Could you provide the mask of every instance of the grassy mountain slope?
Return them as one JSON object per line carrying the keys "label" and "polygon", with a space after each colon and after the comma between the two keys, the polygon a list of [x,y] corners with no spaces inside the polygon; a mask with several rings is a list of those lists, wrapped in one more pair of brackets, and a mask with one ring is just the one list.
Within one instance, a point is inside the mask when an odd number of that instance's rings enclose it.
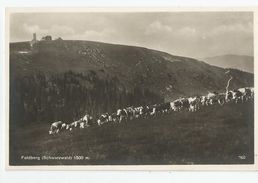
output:
{"label": "grassy mountain slope", "polygon": [[[44,41],[40,42],[31,50],[29,46],[29,42],[17,43],[11,43],[10,48],[11,76],[18,77],[26,75],[30,75],[39,71],[52,75],[53,74],[66,72],[70,70],[74,72],[85,73],[92,71],[96,72],[99,78],[103,78],[115,76],[129,89],[136,84],[148,89],[162,96],[167,100],[178,98],[180,96],[187,96],[197,94],[205,94],[209,91],[224,91],[229,76],[225,74],[225,69],[208,65],[208,64],[189,58],[176,56],[166,53],[139,47],[117,45],[87,41],[67,41],[57,40],[55,41]],[[233,79],[230,87],[233,88],[253,85],[253,75],[248,73],[236,70],[232,70]],[[18,52],[22,50],[30,51],[26,54],[22,54]]]}

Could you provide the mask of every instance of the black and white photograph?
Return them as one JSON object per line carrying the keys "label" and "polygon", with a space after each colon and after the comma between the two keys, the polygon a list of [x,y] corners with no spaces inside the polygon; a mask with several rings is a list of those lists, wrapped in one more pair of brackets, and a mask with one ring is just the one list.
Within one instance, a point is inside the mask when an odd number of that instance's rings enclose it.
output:
{"label": "black and white photograph", "polygon": [[255,43],[254,34],[254,11],[175,11],[171,10],[161,11],[127,10],[75,11],[66,11],[29,10],[15,11],[9,8],[6,15],[8,38],[8,57],[7,62],[9,70],[9,100],[8,141],[8,158],[7,163],[9,167],[35,167],[48,165],[48,167],[77,166],[89,167],[114,166],[140,166],[209,165],[243,165],[255,167],[254,74]]}

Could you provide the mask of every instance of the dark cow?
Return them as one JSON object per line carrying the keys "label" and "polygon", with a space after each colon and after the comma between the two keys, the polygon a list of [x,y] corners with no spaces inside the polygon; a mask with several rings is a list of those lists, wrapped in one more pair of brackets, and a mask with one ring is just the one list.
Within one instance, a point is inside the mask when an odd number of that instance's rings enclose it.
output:
{"label": "dark cow", "polygon": [[170,102],[170,106],[173,112],[174,111],[180,111],[182,107],[182,104],[180,99],[178,99],[172,102]]}
{"label": "dark cow", "polygon": [[186,98],[182,98],[181,101],[182,105],[182,109],[187,110],[188,112],[190,105],[189,100]]}
{"label": "dark cow", "polygon": [[144,107],[140,108],[140,115],[144,118],[148,118],[153,111],[153,106],[142,106]]}
{"label": "dark cow", "polygon": [[165,103],[159,104],[155,106],[155,114],[161,114],[168,113],[171,108],[170,103],[171,102],[167,102]]}
{"label": "dark cow", "polygon": [[233,100],[233,91],[229,91],[226,93],[225,100],[227,102],[229,102]]}
{"label": "dark cow", "polygon": [[240,103],[238,102],[243,101],[242,98],[243,94],[237,89],[234,89],[233,92],[233,99],[236,103]]}

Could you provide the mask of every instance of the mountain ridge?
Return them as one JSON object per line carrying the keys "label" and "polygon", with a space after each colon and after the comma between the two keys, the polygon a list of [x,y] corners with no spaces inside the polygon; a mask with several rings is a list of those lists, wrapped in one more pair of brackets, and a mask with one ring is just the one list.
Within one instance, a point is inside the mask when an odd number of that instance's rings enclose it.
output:
{"label": "mountain ridge", "polygon": [[[202,94],[211,90],[222,90],[226,84],[228,76],[224,78],[221,76],[226,70],[222,68],[211,66],[205,63],[192,58],[176,56],[163,52],[142,47],[138,47],[105,43],[90,41],[64,40],[56,40],[54,41],[41,41],[28,53],[24,55],[16,52],[22,49],[16,44],[29,44],[27,43],[11,43],[10,48],[10,61],[15,60],[20,60],[25,59],[27,64],[21,62],[23,61],[16,62],[14,67],[18,70],[17,65],[32,73],[37,70],[44,72],[66,72],[70,70],[77,72],[87,72],[90,70],[96,71],[100,75],[104,73],[112,76],[117,76],[127,86],[134,85],[135,82],[156,91],[169,98],[168,91],[176,93],[177,98],[181,94],[189,95],[195,93],[193,92]],[[242,71],[232,70],[235,74],[236,80],[231,82],[233,87],[243,86],[243,82],[240,86],[237,82],[242,81],[237,74],[244,75],[248,75],[249,79],[253,77],[247,73]],[[25,48],[30,51],[30,47],[23,46]],[[252,81],[246,83],[251,85]],[[222,87],[218,86],[220,81]],[[194,92],[186,91],[190,89]],[[214,87],[210,86],[213,82]],[[205,78],[207,83],[203,82]],[[198,90],[201,87],[203,91]],[[192,86],[196,83],[196,87]]]}
{"label": "mountain ridge", "polygon": [[224,55],[219,55],[211,57],[202,58],[200,59],[211,65],[218,66],[224,68],[232,68],[241,70],[252,73],[254,72],[254,56],[244,55],[226,54]]}

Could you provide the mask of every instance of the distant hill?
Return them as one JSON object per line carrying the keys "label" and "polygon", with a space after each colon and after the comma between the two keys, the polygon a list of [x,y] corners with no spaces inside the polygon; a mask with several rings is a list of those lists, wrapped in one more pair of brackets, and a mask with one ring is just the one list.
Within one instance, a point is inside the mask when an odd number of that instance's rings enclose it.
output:
{"label": "distant hill", "polygon": [[248,72],[253,73],[254,71],[254,57],[250,56],[242,55],[220,55],[222,56],[217,56],[204,58],[200,59],[202,60],[211,65],[212,65],[224,68],[233,68]]}
{"label": "distant hill", "polygon": [[[87,111],[91,113],[99,113],[105,111],[111,111],[120,107],[132,105],[138,105],[151,104],[164,101],[170,101],[183,96],[203,95],[211,91],[224,92],[226,84],[230,76],[224,73],[229,69],[212,66],[204,62],[190,58],[171,55],[167,53],[140,47],[102,43],[89,41],[61,40],[53,41],[41,41],[37,43],[31,48],[29,42],[10,43],[10,70],[11,104],[15,110],[10,111],[16,113],[18,119],[24,118],[25,113],[29,119],[35,112],[35,116],[44,116],[44,120],[48,114],[52,115],[46,119],[60,119],[60,116],[66,119],[79,116]],[[230,73],[234,78],[231,82],[230,89],[248,86],[253,86],[254,78],[253,74],[234,69],[230,69]],[[20,118],[18,116],[17,110],[20,114]]]}

